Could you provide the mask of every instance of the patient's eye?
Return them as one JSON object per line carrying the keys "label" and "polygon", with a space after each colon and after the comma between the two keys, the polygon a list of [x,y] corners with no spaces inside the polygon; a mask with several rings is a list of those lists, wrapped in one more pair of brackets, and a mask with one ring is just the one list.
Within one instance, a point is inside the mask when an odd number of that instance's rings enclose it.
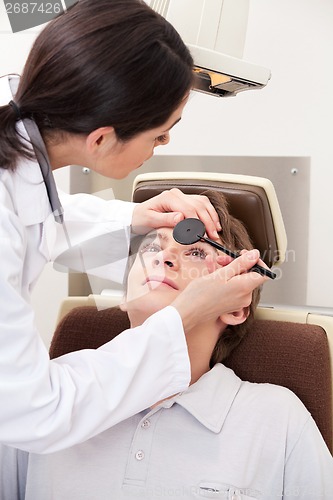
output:
{"label": "patient's eye", "polygon": [[201,248],[197,247],[192,247],[194,248],[190,248],[185,254],[186,256],[190,256],[204,260],[207,256],[207,254],[205,250]]}

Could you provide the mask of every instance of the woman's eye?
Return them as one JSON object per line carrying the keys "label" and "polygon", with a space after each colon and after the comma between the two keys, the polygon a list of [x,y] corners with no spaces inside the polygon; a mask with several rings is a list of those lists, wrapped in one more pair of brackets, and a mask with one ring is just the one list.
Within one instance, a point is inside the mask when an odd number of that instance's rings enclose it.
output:
{"label": "woman's eye", "polygon": [[204,259],[207,257],[207,253],[202,249],[198,248],[191,248],[186,254],[197,258]]}
{"label": "woman's eye", "polygon": [[150,252],[153,253],[159,252],[161,251],[161,247],[158,245],[153,243],[149,243],[145,245],[140,249],[140,253]]}

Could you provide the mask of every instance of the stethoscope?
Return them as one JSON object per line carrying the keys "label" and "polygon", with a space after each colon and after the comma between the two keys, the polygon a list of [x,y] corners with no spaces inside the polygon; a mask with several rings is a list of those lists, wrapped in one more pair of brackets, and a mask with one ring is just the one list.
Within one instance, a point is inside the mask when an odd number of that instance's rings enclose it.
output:
{"label": "stethoscope", "polygon": [[[23,124],[27,133],[30,143],[35,153],[36,158],[39,165],[46,188],[47,193],[52,212],[56,222],[63,224],[64,220],[63,213],[64,215],[64,210],[60,202],[52,170],[45,145],[39,130],[34,120],[27,118],[20,118]],[[15,96],[19,83],[19,77],[12,74],[9,78],[9,83],[13,96]]]}

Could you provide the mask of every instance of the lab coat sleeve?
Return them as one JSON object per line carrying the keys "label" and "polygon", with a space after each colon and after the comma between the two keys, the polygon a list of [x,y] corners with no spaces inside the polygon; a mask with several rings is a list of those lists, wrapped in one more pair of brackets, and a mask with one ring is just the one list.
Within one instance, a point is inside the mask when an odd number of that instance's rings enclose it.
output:
{"label": "lab coat sleeve", "polygon": [[283,499],[292,499],[296,498],[304,500],[312,500],[316,499],[329,500],[333,499],[333,459],[313,418],[310,415],[300,435],[286,459],[284,487]]}
{"label": "lab coat sleeve", "polygon": [[0,206],[0,293],[0,443],[39,453],[56,451],[86,440],[151,405],[157,401],[187,388],[190,377],[189,359],[181,319],[176,310],[170,306],[152,316],[140,327],[128,330],[98,350],[86,350],[72,353],[51,361],[45,347],[34,326],[34,313],[27,299],[22,296],[22,280],[26,247],[27,243],[25,229],[12,211]]}
{"label": "lab coat sleeve", "polygon": [[72,271],[85,273],[122,284],[126,269],[130,238],[130,230],[133,212],[135,204],[119,200],[105,200],[93,195],[85,194],[68,195],[60,192],[60,197],[64,210],[64,224],[55,223],[52,213],[44,225],[43,243],[41,249],[45,255],[46,259],[52,261],[57,270],[65,272]]}
{"label": "lab coat sleeve", "polygon": [[74,194],[69,194],[59,191],[59,196],[66,215],[69,220],[76,220],[98,222],[118,221],[122,226],[131,226],[133,211],[136,205],[136,203],[113,199],[109,200],[106,200],[94,195],[84,193]]}

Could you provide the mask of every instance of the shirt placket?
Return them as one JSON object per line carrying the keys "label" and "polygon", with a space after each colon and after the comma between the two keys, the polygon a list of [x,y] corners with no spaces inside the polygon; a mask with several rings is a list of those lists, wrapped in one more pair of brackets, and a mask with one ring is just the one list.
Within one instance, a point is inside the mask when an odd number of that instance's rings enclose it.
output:
{"label": "shirt placket", "polygon": [[125,473],[123,484],[123,489],[128,492],[134,493],[134,489],[137,495],[140,495],[140,490],[146,486],[147,478],[149,471],[150,459],[156,425],[163,409],[162,407],[146,414],[139,422],[132,441]]}

